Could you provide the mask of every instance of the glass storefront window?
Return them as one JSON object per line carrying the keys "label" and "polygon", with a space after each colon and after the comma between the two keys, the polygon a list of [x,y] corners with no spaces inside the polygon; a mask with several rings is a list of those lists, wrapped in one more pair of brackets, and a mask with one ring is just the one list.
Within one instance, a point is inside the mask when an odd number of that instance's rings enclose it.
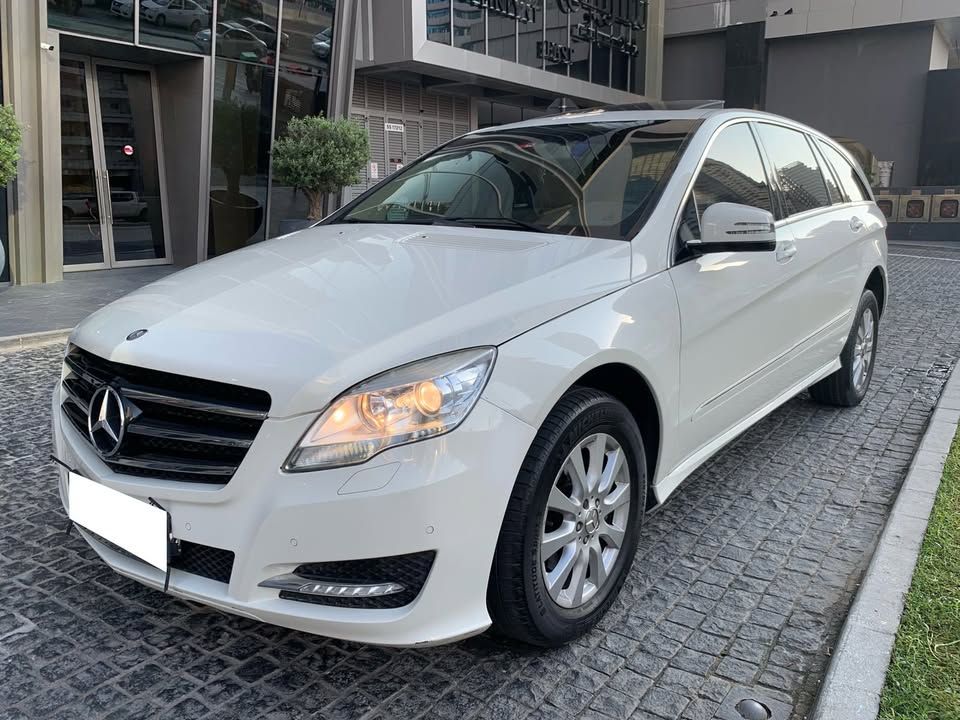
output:
{"label": "glass storefront window", "polygon": [[47,0],[48,26],[60,30],[130,42],[134,41],[134,24],[135,0]]}
{"label": "glass storefront window", "polygon": [[[325,0],[308,3],[301,0],[287,0],[284,4],[281,26],[280,51],[281,64],[291,73],[314,73],[322,76],[323,93],[326,93],[331,55],[334,20],[335,0]],[[283,81],[281,72],[281,87]]]}
{"label": "glass storefront window", "polygon": [[451,0],[427,0],[427,17],[426,21],[427,29],[427,37],[429,40],[449,45],[451,40],[450,26],[451,20]]}
{"label": "glass storefront window", "polygon": [[569,27],[570,15],[561,11],[560,0],[545,0],[544,22],[545,26],[545,38],[548,48],[559,48],[554,58],[546,59],[545,70],[566,76],[569,72],[569,64],[559,49],[569,47]]}
{"label": "glass storefront window", "polygon": [[538,44],[543,40],[544,10],[543,0],[531,0],[530,5],[533,11],[531,18],[535,16],[535,20],[525,23],[520,23],[518,29],[518,62],[525,65],[539,68],[543,67],[543,60],[538,54]]}
{"label": "glass storefront window", "polygon": [[488,12],[487,24],[488,28],[488,55],[510,61],[516,61],[516,35],[518,23],[516,19],[508,17],[492,12]]}
{"label": "glass storefront window", "polygon": [[216,61],[213,113],[210,212],[210,226],[208,240],[208,257],[219,255],[265,239],[264,225],[273,103],[274,69],[262,65],[221,60]]}
{"label": "glass storefront window", "polygon": [[485,53],[485,28],[486,24],[484,11],[468,0],[453,0],[453,18],[454,46],[481,53]]}
{"label": "glass storefront window", "polygon": [[209,52],[208,38],[212,20],[212,0],[140,0],[140,19],[139,42],[143,45],[192,53],[204,53]]}
{"label": "glass storefront window", "polygon": [[[289,38],[285,40],[282,34],[278,34],[279,0],[221,0],[218,5],[216,24],[212,31],[216,33],[216,53],[218,57],[253,63],[260,63],[270,65],[275,64],[278,45],[285,45]],[[207,29],[198,35],[198,43],[205,52],[210,52],[211,30]]]}

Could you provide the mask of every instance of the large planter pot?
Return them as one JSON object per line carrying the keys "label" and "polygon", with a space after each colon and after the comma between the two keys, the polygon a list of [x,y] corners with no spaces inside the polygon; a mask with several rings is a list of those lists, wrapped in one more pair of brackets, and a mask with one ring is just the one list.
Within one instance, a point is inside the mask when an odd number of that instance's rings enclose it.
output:
{"label": "large planter pot", "polygon": [[213,254],[218,256],[247,245],[249,240],[260,230],[264,214],[263,207],[257,199],[243,193],[231,193],[226,190],[219,189],[210,191],[210,244],[213,250]]}
{"label": "large planter pot", "polygon": [[306,219],[280,219],[278,228],[280,235],[284,235],[305,229],[316,223],[317,221]]}

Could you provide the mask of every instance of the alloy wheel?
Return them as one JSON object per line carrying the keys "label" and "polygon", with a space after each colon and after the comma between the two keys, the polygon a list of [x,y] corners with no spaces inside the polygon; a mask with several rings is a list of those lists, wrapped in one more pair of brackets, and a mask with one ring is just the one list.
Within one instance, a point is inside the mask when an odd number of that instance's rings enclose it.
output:
{"label": "alloy wheel", "polygon": [[540,539],[540,564],[543,581],[550,596],[560,607],[571,609],[578,608],[591,600],[610,578],[626,536],[631,504],[630,473],[625,451],[616,439],[604,432],[584,437],[572,450],[562,464],[550,491]]}
{"label": "alloy wheel", "polygon": [[873,359],[874,351],[875,319],[872,312],[868,309],[862,313],[857,332],[853,352],[853,361],[851,367],[852,378],[854,386],[858,393],[862,392],[866,384]]}

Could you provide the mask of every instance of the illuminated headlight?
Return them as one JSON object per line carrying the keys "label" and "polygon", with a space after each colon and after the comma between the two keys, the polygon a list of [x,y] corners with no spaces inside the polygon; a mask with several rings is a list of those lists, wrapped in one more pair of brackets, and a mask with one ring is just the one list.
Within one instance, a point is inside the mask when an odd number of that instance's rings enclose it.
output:
{"label": "illuminated headlight", "polygon": [[284,469],[288,471],[314,470],[362,463],[388,448],[437,436],[452,431],[464,420],[476,403],[492,369],[496,354],[495,348],[476,348],[430,358],[394,369],[362,383],[340,397],[315,421],[286,461]]}

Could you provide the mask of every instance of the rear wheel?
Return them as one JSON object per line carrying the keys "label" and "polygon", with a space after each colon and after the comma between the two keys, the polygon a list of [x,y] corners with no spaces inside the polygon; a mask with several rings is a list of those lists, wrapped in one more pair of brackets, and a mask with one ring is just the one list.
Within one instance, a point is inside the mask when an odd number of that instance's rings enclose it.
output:
{"label": "rear wheel", "polygon": [[161,14],[161,15],[157,16],[155,23],[160,27],[164,27],[166,24],[166,20],[165,16]]}
{"label": "rear wheel", "polygon": [[590,629],[605,614],[622,587],[634,558],[646,495],[646,470],[642,436],[628,408],[611,396],[593,389],[577,388],[565,395],[544,422],[521,468],[501,529],[489,584],[488,602],[496,631],[534,645],[554,646],[569,642]]}
{"label": "rear wheel", "polygon": [[860,403],[865,396],[872,378],[878,338],[879,316],[879,306],[873,291],[865,290],[861,298],[853,326],[840,356],[841,369],[809,388],[811,397],[819,403],[832,406],[851,407]]}

